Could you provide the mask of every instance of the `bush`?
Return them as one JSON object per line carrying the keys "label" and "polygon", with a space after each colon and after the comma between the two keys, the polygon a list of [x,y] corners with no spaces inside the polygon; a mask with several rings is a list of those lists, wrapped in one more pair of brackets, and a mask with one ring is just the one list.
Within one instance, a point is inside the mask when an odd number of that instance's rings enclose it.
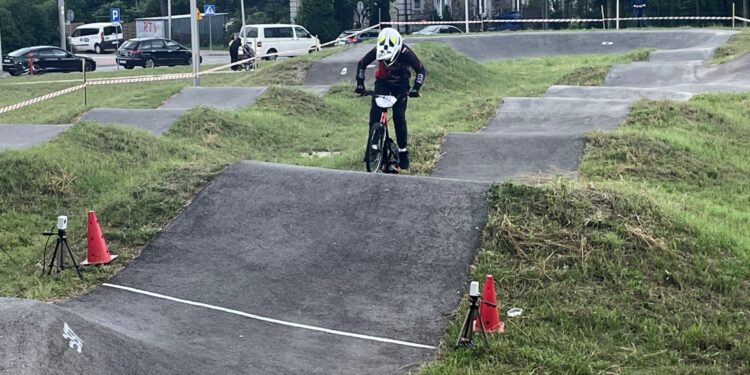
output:
{"label": "bush", "polygon": [[341,30],[339,24],[335,21],[333,5],[329,0],[303,0],[300,7],[297,21],[309,30],[313,35],[317,35],[322,42],[326,42],[335,39]]}

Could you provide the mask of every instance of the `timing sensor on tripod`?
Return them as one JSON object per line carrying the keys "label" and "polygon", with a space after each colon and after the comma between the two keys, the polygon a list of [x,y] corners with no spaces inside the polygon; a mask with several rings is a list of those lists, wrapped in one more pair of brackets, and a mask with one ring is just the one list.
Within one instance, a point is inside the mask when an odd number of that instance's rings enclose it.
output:
{"label": "timing sensor on tripod", "polygon": [[[56,227],[59,230],[63,231],[67,230],[68,222],[68,217],[63,215],[59,216],[58,215]],[[51,236],[56,235],[59,233],[53,232],[42,232],[43,237],[44,236]]]}

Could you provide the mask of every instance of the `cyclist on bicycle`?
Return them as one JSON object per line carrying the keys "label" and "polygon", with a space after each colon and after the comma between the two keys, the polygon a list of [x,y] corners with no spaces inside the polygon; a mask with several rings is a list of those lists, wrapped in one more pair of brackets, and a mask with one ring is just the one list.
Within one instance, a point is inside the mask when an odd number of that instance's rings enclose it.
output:
{"label": "cyclist on bicycle", "polygon": [[[413,51],[403,43],[402,37],[398,31],[392,28],[384,28],[379,34],[376,47],[371,50],[360,60],[358,64],[356,93],[363,95],[366,91],[364,84],[366,67],[374,61],[378,60],[375,77],[374,93],[378,95],[391,95],[397,97],[402,96],[393,108],[393,117],[399,151],[400,169],[409,169],[409,160],[407,146],[407,123],[406,119],[407,99],[403,94],[408,94],[409,97],[420,97],[419,91],[424,82],[426,72],[424,66]],[[370,114],[370,125],[377,122],[380,117],[381,110],[376,104],[373,97]],[[417,73],[414,85],[410,88],[410,74],[409,67]]]}

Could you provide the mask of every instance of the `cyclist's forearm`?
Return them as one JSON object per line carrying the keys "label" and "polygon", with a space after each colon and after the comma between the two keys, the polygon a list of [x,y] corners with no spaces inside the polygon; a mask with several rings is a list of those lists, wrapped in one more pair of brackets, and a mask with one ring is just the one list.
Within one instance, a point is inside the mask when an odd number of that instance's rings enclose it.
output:
{"label": "cyclist's forearm", "polygon": [[426,74],[426,70],[424,66],[418,58],[414,53],[408,54],[408,62],[411,67],[416,73],[416,78],[413,87],[415,90],[419,90],[424,83],[424,81]]}
{"label": "cyclist's forearm", "polygon": [[357,74],[356,79],[358,84],[363,84],[365,79],[365,71],[368,65],[375,61],[376,55],[376,51],[374,47],[373,49],[366,54],[358,63]]}

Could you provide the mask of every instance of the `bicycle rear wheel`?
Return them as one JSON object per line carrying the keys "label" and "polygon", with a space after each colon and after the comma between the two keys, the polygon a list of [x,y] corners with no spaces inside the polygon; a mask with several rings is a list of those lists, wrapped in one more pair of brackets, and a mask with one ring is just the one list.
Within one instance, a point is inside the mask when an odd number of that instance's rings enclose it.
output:
{"label": "bicycle rear wheel", "polygon": [[375,123],[370,128],[365,153],[365,161],[367,172],[379,172],[383,162],[385,150],[384,147],[385,146],[386,132],[385,126],[381,123]]}

